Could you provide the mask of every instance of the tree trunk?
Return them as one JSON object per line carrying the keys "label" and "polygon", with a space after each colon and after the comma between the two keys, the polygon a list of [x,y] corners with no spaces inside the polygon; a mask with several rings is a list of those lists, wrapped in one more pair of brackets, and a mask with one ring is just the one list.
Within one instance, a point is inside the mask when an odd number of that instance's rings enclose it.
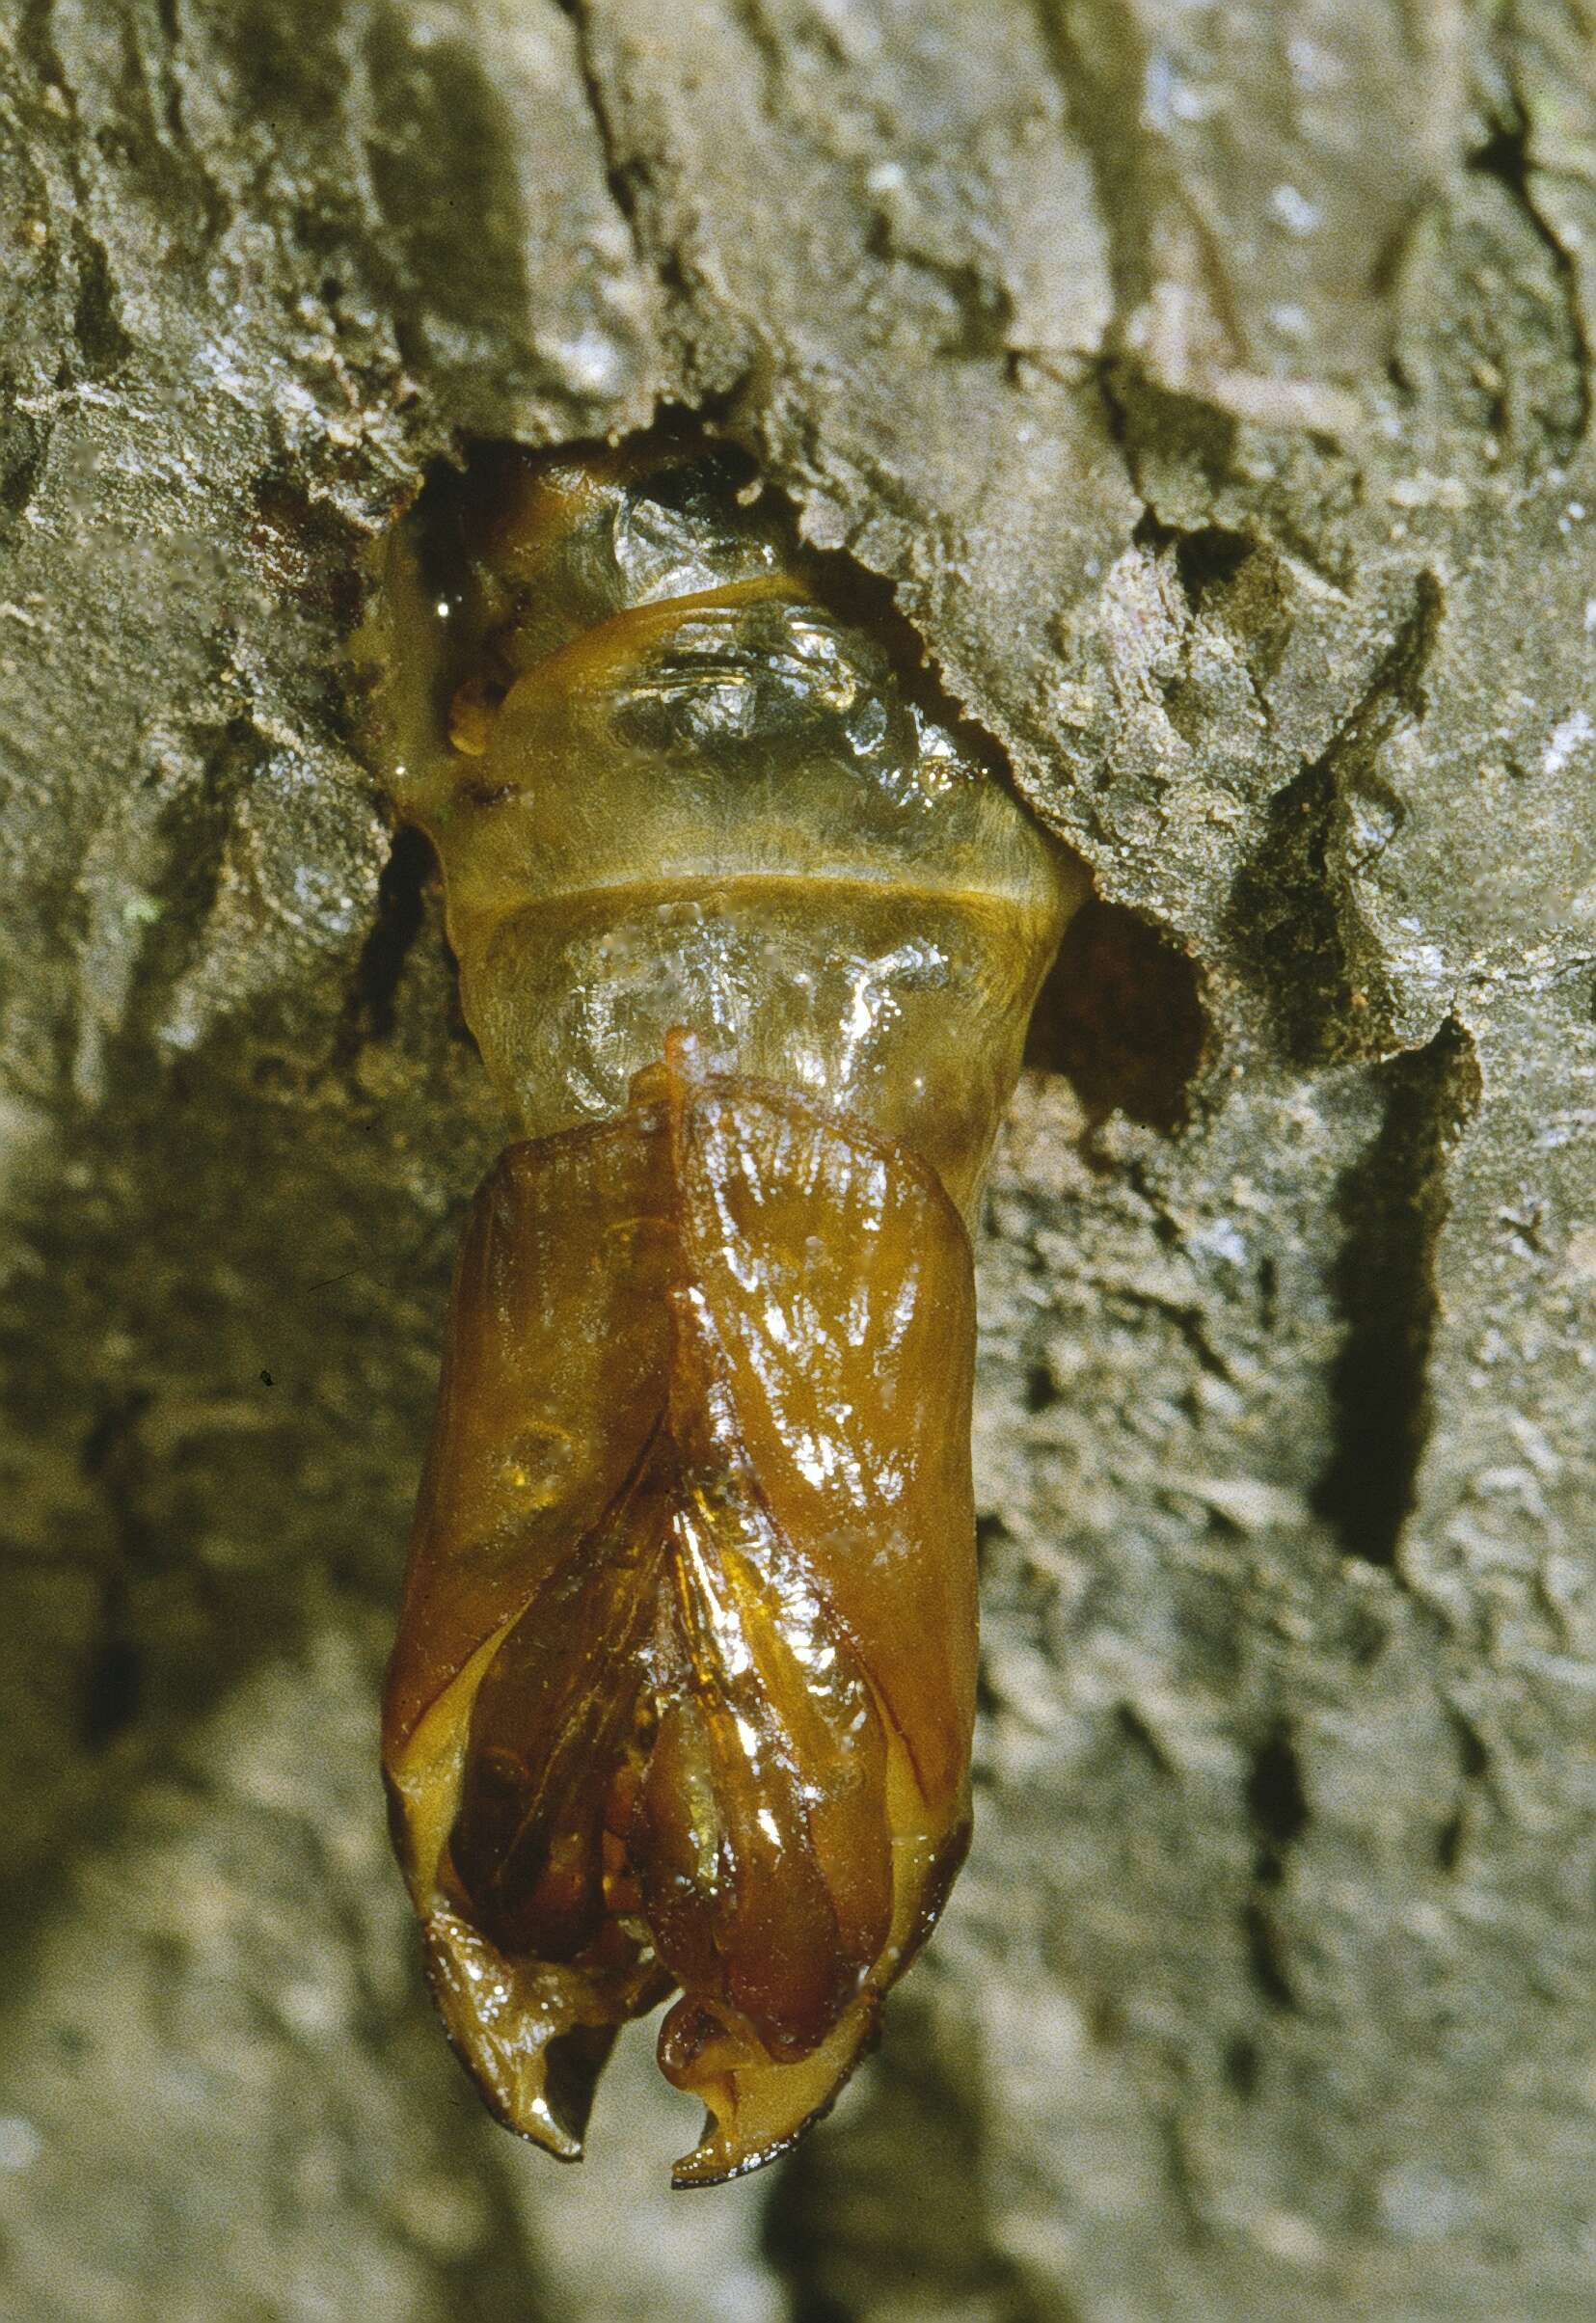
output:
{"label": "tree trunk", "polygon": [[[12,0],[0,27],[0,650],[6,1609],[0,1631],[10,1866],[0,2060],[0,2311],[33,2323],[846,2317],[1112,2323],[1587,2317],[1596,2250],[1591,1880],[1596,1242],[1596,468],[1590,441],[1596,110],[1589,1],[591,0]],[[572,442],[642,426],[661,401],[705,410],[758,452],[815,541],[890,581],[950,691],[1097,881],[1045,1000],[979,1244],[984,1668],[976,1844],[947,1917],[838,2115],[772,2173],[695,2200],[663,2191],[683,2127],[636,2034],[599,2105],[584,2172],[559,2173],[481,2117],[430,2018],[377,1795],[374,1708],[431,1394],[454,1233],[500,1128],[458,1013],[425,851],[392,832],[364,766],[346,648],[382,527],[466,437]]]}

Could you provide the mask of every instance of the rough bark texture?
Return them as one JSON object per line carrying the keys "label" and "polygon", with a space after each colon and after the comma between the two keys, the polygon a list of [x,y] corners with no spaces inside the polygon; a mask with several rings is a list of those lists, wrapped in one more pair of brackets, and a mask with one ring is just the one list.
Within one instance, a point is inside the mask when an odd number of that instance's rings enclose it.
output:
{"label": "rough bark texture", "polygon": [[[0,7],[0,779],[3,789],[5,1971],[0,2028],[0,2311],[30,2323],[838,2317],[1066,2323],[1585,2317],[1596,2258],[1591,1882],[1596,1240],[1596,469],[1589,439],[1596,247],[1596,25],[1585,0],[69,0]],[[763,456],[815,538],[889,581],[960,704],[1005,747],[1026,796],[1091,861],[1102,899],[1055,981],[987,1205],[977,1451],[986,1617],[978,1839],[947,1921],[840,2114],[776,2174],[697,2199],[663,2191],[683,2130],[637,2038],[600,2106],[586,2171],[559,2174],[481,2118],[429,2019],[375,1784],[375,1700],[430,1397],[453,1237],[499,1124],[457,1014],[425,856],[391,832],[359,757],[344,655],[370,540],[464,434],[559,442],[640,425],[661,399],[709,407]]]}

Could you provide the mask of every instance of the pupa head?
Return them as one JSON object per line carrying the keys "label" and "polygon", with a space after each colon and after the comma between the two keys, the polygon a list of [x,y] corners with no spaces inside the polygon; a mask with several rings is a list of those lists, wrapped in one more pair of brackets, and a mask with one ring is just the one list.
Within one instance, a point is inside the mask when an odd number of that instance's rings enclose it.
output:
{"label": "pupa head", "polygon": [[585,460],[505,451],[391,543],[383,742],[400,808],[427,830],[440,855],[466,1014],[518,1130],[534,1136],[613,1115],[677,1026],[694,1032],[729,1069],[780,1084],[913,1148],[970,1213],[1041,979],[1088,882],[910,665],[903,636],[858,616],[770,495],[749,500],[751,464],[734,447],[670,432]]}

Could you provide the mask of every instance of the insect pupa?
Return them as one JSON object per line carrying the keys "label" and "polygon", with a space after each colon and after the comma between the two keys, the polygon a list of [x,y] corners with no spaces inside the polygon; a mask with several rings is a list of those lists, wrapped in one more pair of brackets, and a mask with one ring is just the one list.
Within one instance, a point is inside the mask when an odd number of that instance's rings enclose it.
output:
{"label": "insect pupa", "polygon": [[390,543],[375,743],[392,797],[437,850],[465,1012],[517,1134],[473,1202],[452,1294],[437,1419],[421,1485],[384,1709],[383,1748],[395,1845],[422,1925],[428,1979],[450,2037],[498,2116],[557,2156],[579,2156],[594,2085],[620,2025],[676,1992],[658,2040],[662,2070],[707,2109],[702,2140],[674,2169],[677,2185],[713,2185],[772,2159],[827,2107],[876,2033],[881,1999],[933,1926],[967,1845],[977,1625],[969,1435],[974,1314],[968,1225],[1041,981],[1087,881],[904,672],[869,621],[837,605],[740,450],[683,434],[584,455],[491,455],[454,496],[439,580],[439,527],[412,517]]}

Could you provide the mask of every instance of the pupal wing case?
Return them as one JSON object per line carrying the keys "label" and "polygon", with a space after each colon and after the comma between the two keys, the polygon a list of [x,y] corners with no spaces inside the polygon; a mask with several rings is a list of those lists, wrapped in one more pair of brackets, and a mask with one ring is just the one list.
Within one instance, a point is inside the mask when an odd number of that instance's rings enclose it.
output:
{"label": "pupal wing case", "polygon": [[421,1489],[384,1711],[384,1754],[396,1847],[422,1922],[430,1983],[452,2039],[499,2117],[559,2156],[578,2156],[595,2081],[620,2024],[677,1991],[659,2037],[661,2068],[708,2111],[677,2184],[714,2184],[771,2159],[827,2106],[875,2033],[881,1997],[933,1925],[967,1841],[977,1621],[968,1433],[975,1319],[967,1226],[1037,989],[1085,880],[932,710],[867,623],[833,601],[735,451],[671,436],[582,460],[499,454],[394,536],[385,592],[377,744],[392,794],[438,849],[468,1017],[520,1133],[475,1198],[454,1285],[437,1421]]}

